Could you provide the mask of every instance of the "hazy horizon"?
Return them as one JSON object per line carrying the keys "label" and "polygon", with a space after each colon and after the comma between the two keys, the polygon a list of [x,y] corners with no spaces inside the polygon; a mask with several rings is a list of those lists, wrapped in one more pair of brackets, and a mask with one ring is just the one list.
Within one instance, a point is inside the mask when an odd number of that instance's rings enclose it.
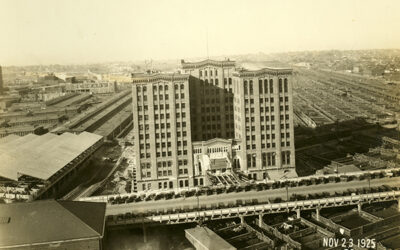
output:
{"label": "hazy horizon", "polygon": [[261,1],[257,0],[246,2],[237,0],[203,1],[180,0],[164,1],[128,1],[124,0],[112,1],[92,1],[40,0],[36,1],[22,0],[4,0],[0,13],[0,27],[5,35],[0,41],[0,66],[17,66],[59,64],[88,64],[112,62],[130,62],[148,60],[176,60],[182,58],[203,58],[230,55],[240,55],[262,53],[268,54],[273,53],[336,50],[399,49],[400,35],[396,30],[400,25],[400,1],[374,1],[370,0],[328,1],[305,0],[299,1]]}

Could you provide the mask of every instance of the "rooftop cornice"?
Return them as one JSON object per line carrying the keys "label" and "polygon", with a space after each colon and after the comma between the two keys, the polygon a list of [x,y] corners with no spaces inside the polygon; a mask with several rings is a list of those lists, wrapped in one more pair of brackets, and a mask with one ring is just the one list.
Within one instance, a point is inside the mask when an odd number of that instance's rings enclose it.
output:
{"label": "rooftop cornice", "polygon": [[191,69],[200,68],[206,66],[224,67],[225,66],[231,67],[235,67],[236,63],[235,61],[226,60],[220,61],[208,59],[205,60],[197,62],[183,62],[181,63],[182,67],[182,69]]}
{"label": "rooftop cornice", "polygon": [[159,73],[155,74],[147,74],[133,75],[132,78],[132,82],[135,83],[139,83],[154,82],[163,80],[166,81],[173,81],[188,80],[190,76],[189,74],[181,74],[169,73],[171,74],[165,73]]}
{"label": "rooftop cornice", "polygon": [[274,68],[262,68],[264,69],[254,70],[247,70],[245,69],[239,70],[233,73],[233,76],[242,77],[255,77],[265,75],[272,75],[276,76],[281,75],[291,75],[293,71],[293,69],[287,68],[280,68],[282,69]]}

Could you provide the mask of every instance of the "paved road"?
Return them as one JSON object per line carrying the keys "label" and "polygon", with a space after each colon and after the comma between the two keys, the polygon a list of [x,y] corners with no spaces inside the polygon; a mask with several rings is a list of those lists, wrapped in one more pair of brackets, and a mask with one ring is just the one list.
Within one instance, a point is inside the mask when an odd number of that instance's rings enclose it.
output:
{"label": "paved road", "polygon": [[[153,210],[160,210],[185,207],[190,208],[205,205],[217,204],[221,202],[227,204],[230,202],[236,202],[236,200],[246,200],[257,199],[260,204],[279,197],[283,200],[286,200],[287,193],[285,188],[284,188],[270,190],[241,192],[206,196],[204,195],[198,197],[181,198],[168,200],[148,201],[134,203],[114,205],[108,204],[106,214],[109,215],[115,215],[130,212],[138,213]],[[344,191],[350,188],[354,189],[359,188],[369,188],[368,180],[364,180],[362,181],[355,181],[323,184],[297,187],[292,187],[288,188],[289,198],[291,194],[300,194],[305,195],[315,193],[328,192],[333,193],[336,191]],[[385,184],[394,187],[400,187],[400,177],[394,177],[390,178],[371,179],[370,183],[370,187],[380,186]]]}

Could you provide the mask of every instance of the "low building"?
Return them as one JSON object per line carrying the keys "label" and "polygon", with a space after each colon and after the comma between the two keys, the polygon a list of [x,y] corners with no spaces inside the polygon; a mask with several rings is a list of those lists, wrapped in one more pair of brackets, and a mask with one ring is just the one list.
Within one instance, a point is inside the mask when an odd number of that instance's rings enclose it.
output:
{"label": "low building", "polygon": [[116,90],[116,82],[102,81],[98,81],[100,82],[92,82],[72,83],[67,83],[65,87],[66,92],[69,93],[77,93],[75,92],[84,93],[92,93],[97,94],[114,93]]}
{"label": "low building", "polygon": [[0,249],[28,249],[32,250],[55,249],[61,249],[65,250],[74,249],[82,249],[93,250],[102,249],[102,241],[105,230],[105,216],[106,204],[89,202],[65,201],[46,200],[44,201],[17,203],[0,205]]}
{"label": "low building", "polygon": [[102,145],[104,137],[86,132],[82,132],[81,134],[77,135],[70,133],[65,133],[60,136],[50,133],[40,136],[31,134],[21,137],[15,135],[11,135],[0,139],[0,160],[1,164],[0,173],[0,200],[7,202],[12,202],[16,200],[29,200],[45,198],[54,198],[62,185],[77,174],[79,169],[83,168],[93,153]]}

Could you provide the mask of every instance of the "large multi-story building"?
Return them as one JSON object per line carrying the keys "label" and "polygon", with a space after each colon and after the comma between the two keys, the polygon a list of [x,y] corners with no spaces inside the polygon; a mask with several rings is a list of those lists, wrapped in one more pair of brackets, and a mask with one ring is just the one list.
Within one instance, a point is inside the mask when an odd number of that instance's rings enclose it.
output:
{"label": "large multi-story building", "polygon": [[190,63],[182,61],[182,70],[184,74],[133,74],[133,103],[136,153],[138,190],[180,188],[208,184],[207,177],[208,173],[222,172],[228,169],[239,169],[253,179],[272,179],[295,176],[293,126],[292,91],[290,80],[292,69],[271,69],[267,68],[253,71],[235,68],[235,61],[220,61],[208,60],[196,63]]}
{"label": "large multi-story building", "polygon": [[240,163],[240,168],[254,179],[258,180],[267,178],[274,179],[279,176],[291,176],[295,175],[293,112],[292,96],[292,88],[290,82],[290,78],[292,73],[292,69],[273,69],[265,68],[258,70],[239,70],[234,73],[233,85],[234,99],[234,115],[235,139],[239,140],[240,148],[237,159]]}

